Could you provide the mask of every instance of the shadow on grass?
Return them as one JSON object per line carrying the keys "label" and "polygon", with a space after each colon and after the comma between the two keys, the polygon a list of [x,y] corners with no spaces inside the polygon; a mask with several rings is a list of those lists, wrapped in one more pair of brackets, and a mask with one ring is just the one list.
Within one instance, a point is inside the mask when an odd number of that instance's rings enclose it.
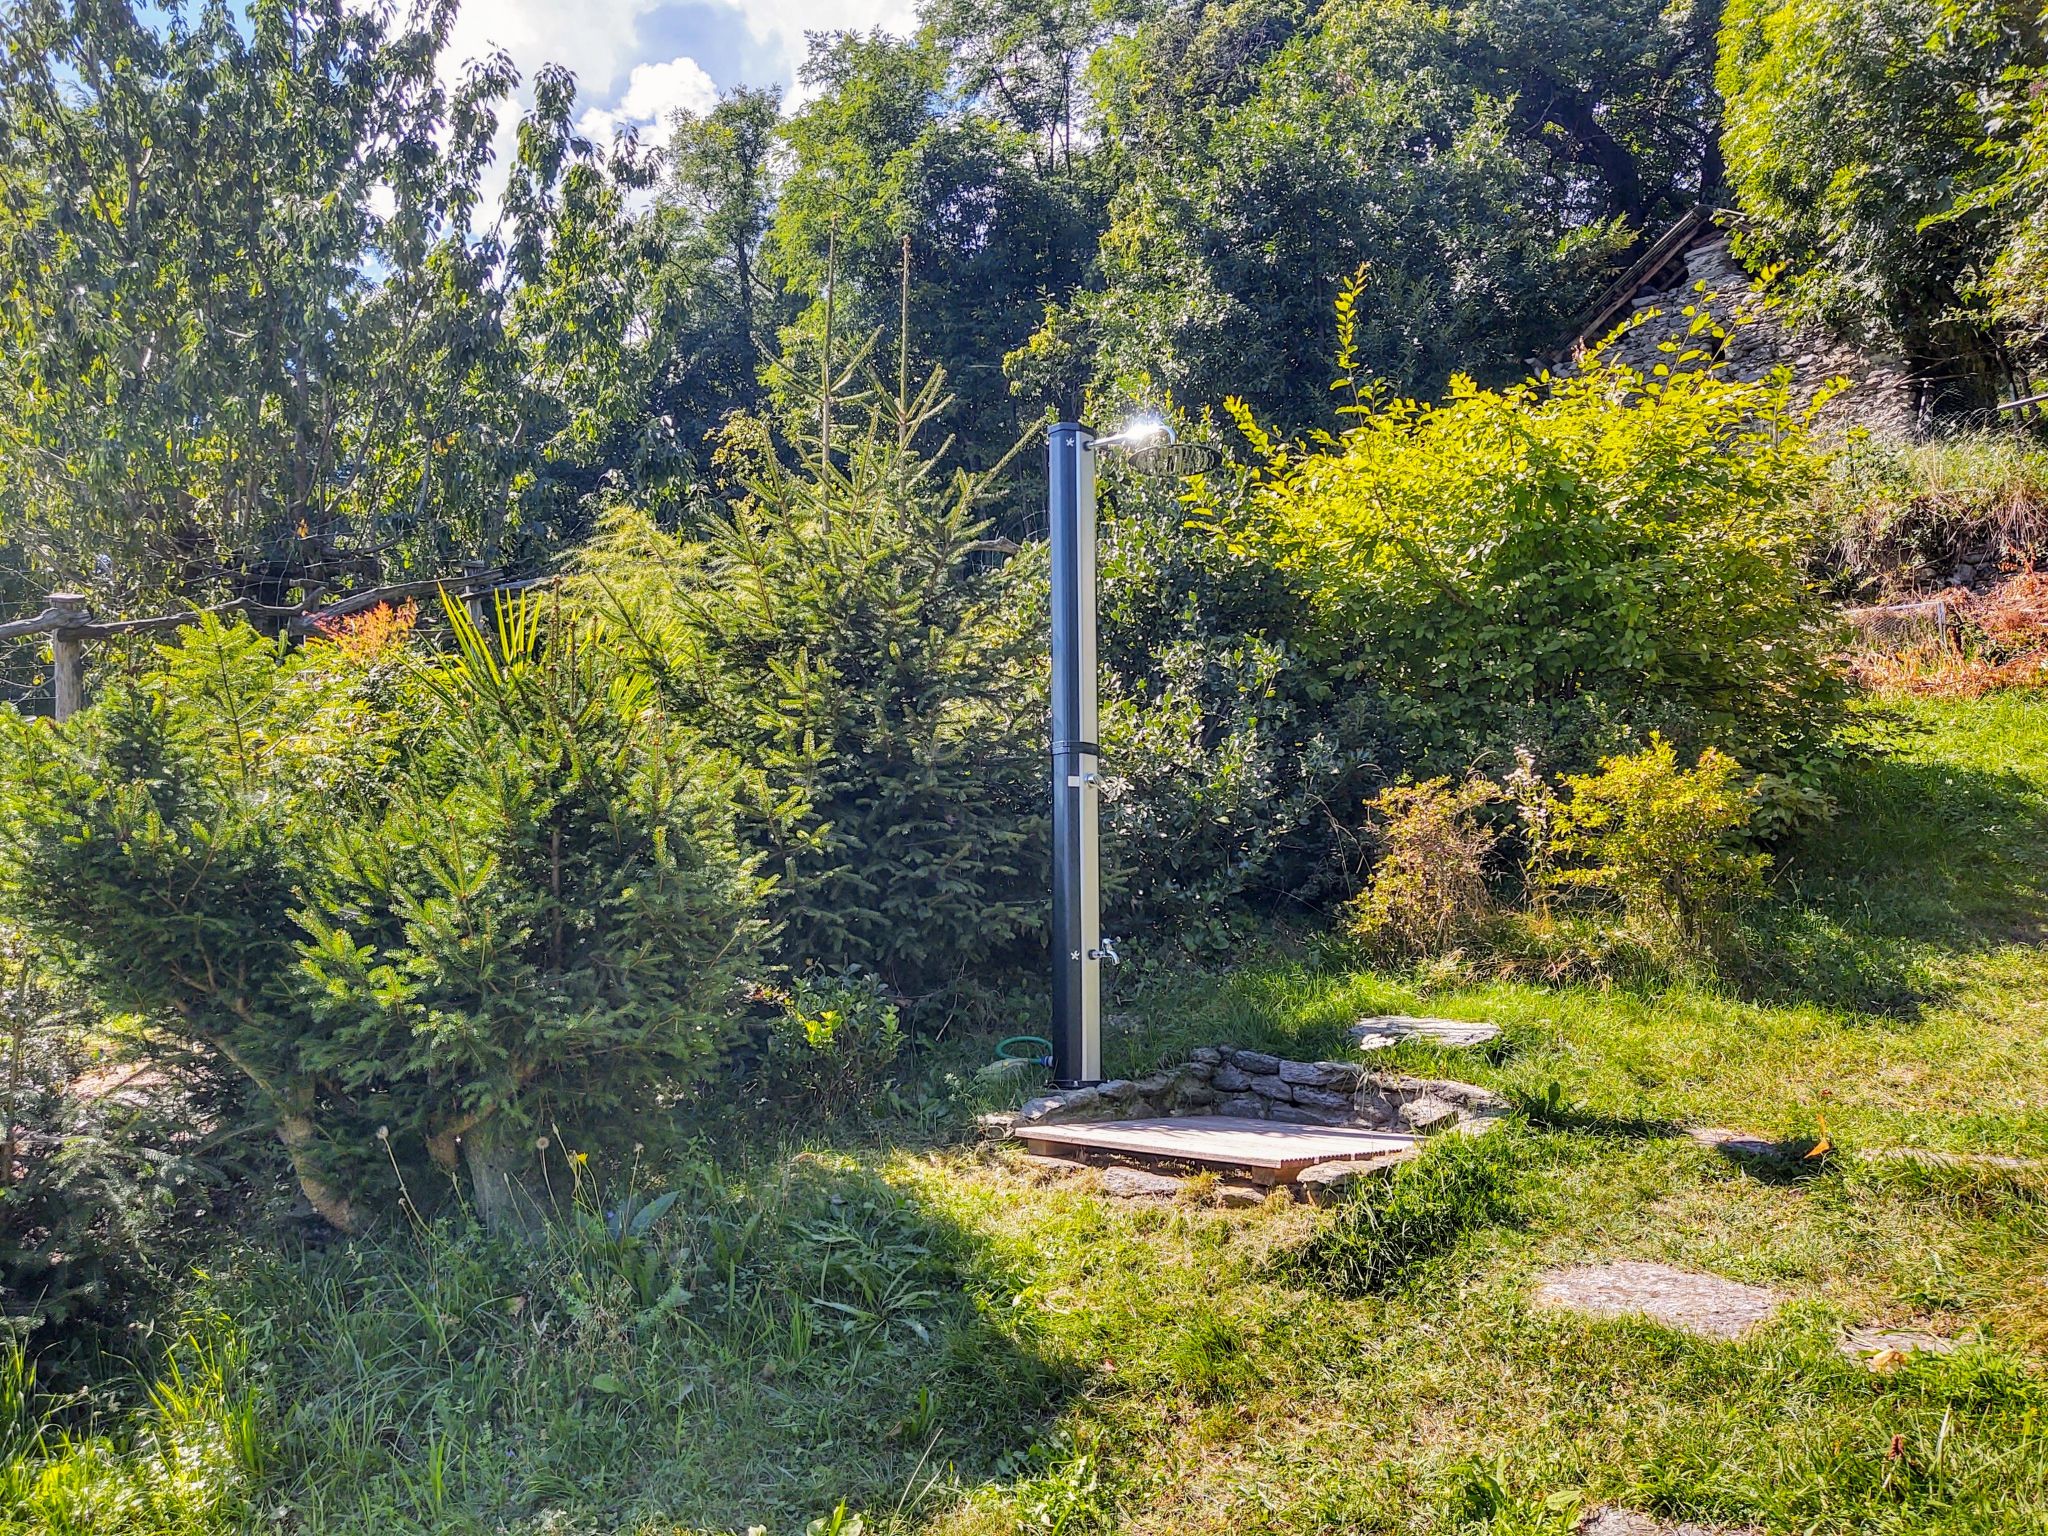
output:
{"label": "shadow on grass", "polygon": [[704,1157],[685,1161],[667,1185],[677,1198],[636,1234],[635,1217],[652,1203],[592,1203],[584,1220],[552,1229],[538,1251],[509,1249],[456,1226],[257,1266],[222,1309],[256,1323],[267,1396],[286,1406],[271,1462],[276,1489],[309,1522],[373,1509],[451,1529],[563,1519],[570,1526],[800,1529],[839,1506],[875,1517],[948,1497],[952,1488],[1034,1475],[1055,1417],[1081,1382],[1041,1353],[1013,1301],[1018,1283],[973,1232],[844,1156],[804,1153],[733,1172]]}
{"label": "shadow on grass", "polygon": [[1577,1102],[1563,1102],[1558,1096],[1555,1083],[1541,1090],[1521,1090],[1510,1092],[1511,1100],[1533,1126],[1574,1135],[1625,1141],[1650,1141],[1670,1139],[1685,1135],[1685,1128],[1676,1121],[1657,1116],[1609,1114]]}
{"label": "shadow on grass", "polygon": [[1842,812],[1780,852],[1785,899],[1760,908],[1745,922],[1735,979],[1744,994],[1761,1003],[1812,1003],[1907,1021],[1954,991],[1957,961],[2014,943],[2038,943],[2048,936],[2048,810],[2037,787],[2018,773],[1895,757],[1853,765],[1832,786]]}
{"label": "shadow on grass", "polygon": [[1778,1187],[1791,1187],[1810,1183],[1840,1165],[1825,1146],[1811,1137],[1800,1137],[1782,1141],[1772,1141],[1744,1135],[1735,1135],[1714,1145],[1713,1149],[1717,1155],[1757,1182]]}

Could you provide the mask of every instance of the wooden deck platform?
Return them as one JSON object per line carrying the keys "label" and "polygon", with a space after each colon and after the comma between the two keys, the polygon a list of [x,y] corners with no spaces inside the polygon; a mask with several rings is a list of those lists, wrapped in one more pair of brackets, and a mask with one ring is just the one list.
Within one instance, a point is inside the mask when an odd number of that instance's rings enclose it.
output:
{"label": "wooden deck platform", "polygon": [[1286,1183],[1307,1168],[1326,1162],[1367,1160],[1406,1152],[1418,1140],[1415,1136],[1347,1127],[1322,1127],[1227,1116],[1209,1116],[1024,1126],[1015,1133],[1034,1153],[1045,1155],[1109,1155],[1243,1170],[1260,1183]]}

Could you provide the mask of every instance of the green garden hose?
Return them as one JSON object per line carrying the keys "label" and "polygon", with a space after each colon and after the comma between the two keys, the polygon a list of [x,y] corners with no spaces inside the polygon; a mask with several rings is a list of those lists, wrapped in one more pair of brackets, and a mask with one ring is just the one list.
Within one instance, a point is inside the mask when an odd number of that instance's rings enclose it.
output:
{"label": "green garden hose", "polygon": [[[997,1044],[996,1053],[998,1061],[1019,1061],[1050,1068],[1052,1064],[1052,1044],[1047,1038],[1025,1034],[1005,1038]],[[1032,1045],[1041,1048],[1042,1054],[1027,1054],[1013,1053],[1011,1047],[1020,1045]]]}

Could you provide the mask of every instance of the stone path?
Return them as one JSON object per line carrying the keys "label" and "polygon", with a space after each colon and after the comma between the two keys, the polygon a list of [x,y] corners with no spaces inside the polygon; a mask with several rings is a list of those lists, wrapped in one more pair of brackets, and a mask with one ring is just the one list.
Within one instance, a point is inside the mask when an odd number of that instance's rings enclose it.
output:
{"label": "stone path", "polygon": [[1609,1507],[1590,1512],[1578,1527],[1579,1536],[1759,1536],[1754,1527],[1735,1528],[1703,1525],[1690,1522],[1669,1522],[1638,1512]]}
{"label": "stone path", "polygon": [[1615,1263],[1549,1271],[1539,1276],[1535,1299],[1539,1307],[1568,1310],[1600,1317],[1644,1316],[1663,1325],[1710,1338],[1734,1341],[1771,1316],[1784,1299],[1778,1293],[1715,1276],[1642,1261],[1620,1261]]}
{"label": "stone path", "polygon": [[[1902,1163],[1932,1168],[1946,1168],[2017,1174],[2048,1174],[2048,1163],[2040,1159],[1988,1153],[1953,1152],[1907,1147],[1836,1149],[1836,1155],[1875,1163]],[[1807,1146],[1798,1142],[1775,1142],[1755,1134],[1718,1127],[1688,1127],[1683,1134],[1694,1143],[1740,1160],[1794,1164],[1807,1160]]]}
{"label": "stone path", "polygon": [[1988,1153],[1962,1153],[1905,1147],[1872,1149],[1859,1155],[1869,1160],[1912,1163],[1925,1166],[1992,1170],[2021,1173],[2048,1172],[2048,1164],[2039,1159]]}
{"label": "stone path", "polygon": [[1362,1017],[1350,1030],[1351,1040],[1362,1052],[1385,1049],[1407,1039],[1427,1039],[1446,1046],[1465,1047],[1480,1045],[1498,1038],[1501,1033],[1499,1026],[1490,1023],[1460,1021],[1436,1018],[1391,1015]]}
{"label": "stone path", "polygon": [[1698,1145],[1741,1159],[1791,1162],[1800,1160],[1801,1152],[1790,1147],[1755,1135],[1719,1127],[1691,1127],[1685,1131],[1686,1138]]}

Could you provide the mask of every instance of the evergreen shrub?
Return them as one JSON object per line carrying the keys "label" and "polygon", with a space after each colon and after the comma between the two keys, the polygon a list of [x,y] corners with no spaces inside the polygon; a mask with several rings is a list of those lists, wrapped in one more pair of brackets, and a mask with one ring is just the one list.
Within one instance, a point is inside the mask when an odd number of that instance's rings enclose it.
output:
{"label": "evergreen shrub", "polygon": [[709,1070],[737,1026],[734,993],[762,932],[753,910],[763,885],[733,841],[730,801],[743,773],[666,716],[653,689],[570,611],[521,602],[504,611],[492,644],[453,609],[460,650],[439,656],[321,642],[288,652],[245,627],[204,620],[162,649],[158,663],[64,726],[9,720],[0,900],[36,941],[68,963],[105,1009],[140,1014],[181,1042],[232,1064],[285,1144],[309,1201],[339,1227],[360,1228],[375,1212],[366,1195],[415,1165],[459,1177],[489,1223],[520,1223],[535,1140],[558,1121],[600,1134]]}
{"label": "evergreen shrub", "polygon": [[756,776],[762,787],[743,832],[778,880],[770,907],[782,928],[776,952],[794,969],[868,968],[900,999],[935,998],[993,964],[1016,962],[1043,930],[1048,855],[1043,556],[990,538],[977,511],[987,485],[961,472],[945,478],[890,430],[849,422],[843,455],[784,467],[753,423],[739,422],[726,449],[740,492],[694,539],[669,535],[633,509],[614,509],[577,564],[577,586],[654,680],[664,707]]}

